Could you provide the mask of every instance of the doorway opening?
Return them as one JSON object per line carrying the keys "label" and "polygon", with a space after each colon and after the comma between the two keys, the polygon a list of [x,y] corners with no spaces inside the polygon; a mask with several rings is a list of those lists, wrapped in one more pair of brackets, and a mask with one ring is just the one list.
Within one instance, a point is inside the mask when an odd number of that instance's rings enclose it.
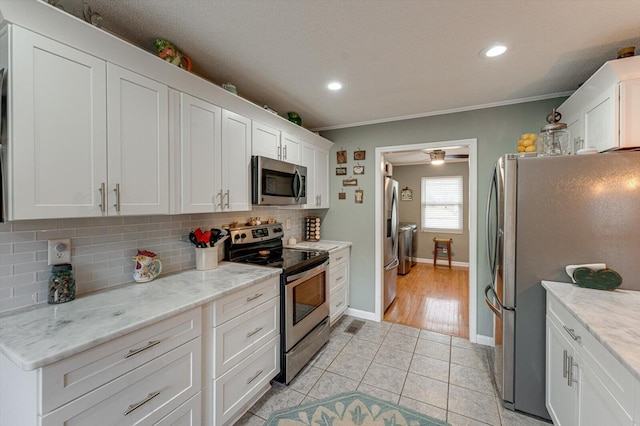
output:
{"label": "doorway opening", "polygon": [[[376,179],[375,219],[376,223],[375,247],[376,259],[375,282],[375,319],[380,320],[388,320],[466,338],[475,343],[477,339],[476,332],[477,288],[476,282],[477,252],[477,139],[466,139],[375,148],[376,161],[379,166],[379,175]],[[383,189],[384,181],[389,169],[385,166],[388,159],[405,164],[423,164],[427,167],[435,167],[426,165],[429,160],[424,161],[419,158],[434,151],[444,151],[449,153],[444,162],[461,161],[468,169],[468,188],[465,188],[464,203],[468,203],[468,213],[464,224],[468,231],[468,258],[468,263],[452,262],[451,268],[439,257],[435,267],[430,259],[425,259],[425,253],[431,253],[425,243],[425,233],[420,240],[423,245],[423,249],[418,249],[418,262],[406,276],[398,275],[396,299],[385,314],[383,306],[384,283],[383,272],[383,236],[385,232]],[[413,188],[413,196],[420,202],[421,188]],[[421,229],[421,219],[417,218],[418,231]],[[403,156],[410,159],[403,161],[397,160]],[[392,175],[396,176],[395,167]],[[467,248],[459,243],[460,248]]]}

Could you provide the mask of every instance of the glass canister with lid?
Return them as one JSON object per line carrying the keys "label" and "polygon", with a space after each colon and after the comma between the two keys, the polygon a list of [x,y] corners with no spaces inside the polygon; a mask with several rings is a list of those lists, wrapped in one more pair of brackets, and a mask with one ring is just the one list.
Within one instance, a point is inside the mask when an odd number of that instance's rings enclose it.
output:
{"label": "glass canister with lid", "polygon": [[56,304],[68,302],[75,299],[75,280],[73,272],[73,268],[71,264],[62,264],[58,265],[54,265],[49,280],[48,291],[49,289],[48,300],[48,304]]}
{"label": "glass canister with lid", "polygon": [[541,132],[538,137],[538,155],[543,156],[552,156],[567,155],[571,154],[570,133],[565,123],[560,123],[561,114],[554,109],[547,117],[548,124],[541,128]]}

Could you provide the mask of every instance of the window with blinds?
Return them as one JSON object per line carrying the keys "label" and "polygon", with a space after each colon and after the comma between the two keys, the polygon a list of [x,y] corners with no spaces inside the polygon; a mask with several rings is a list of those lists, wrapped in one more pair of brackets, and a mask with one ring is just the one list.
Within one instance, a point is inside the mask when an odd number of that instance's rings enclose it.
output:
{"label": "window with blinds", "polygon": [[463,176],[443,176],[441,177],[423,177],[421,181],[422,217],[421,227],[423,231],[434,232],[463,233]]}

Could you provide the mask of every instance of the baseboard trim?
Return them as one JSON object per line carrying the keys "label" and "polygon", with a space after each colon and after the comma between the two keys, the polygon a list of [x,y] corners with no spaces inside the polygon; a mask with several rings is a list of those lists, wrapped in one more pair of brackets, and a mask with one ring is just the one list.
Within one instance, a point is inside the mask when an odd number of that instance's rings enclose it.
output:
{"label": "baseboard trim", "polygon": [[481,335],[476,335],[476,343],[482,345],[486,346],[493,347],[495,346],[495,342],[494,337],[487,336]]}
{"label": "baseboard trim", "polygon": [[[465,262],[457,261],[452,260],[451,263],[452,266],[469,267],[469,262]],[[418,258],[414,258],[415,261],[419,263],[433,263],[433,259]],[[437,265],[441,266],[444,264],[441,262],[447,262],[446,260],[442,259],[438,259],[439,263]]]}
{"label": "baseboard trim", "polygon": [[351,316],[358,318],[363,319],[374,321],[376,321],[375,317],[375,313],[356,309],[350,307],[346,309],[345,314]]}

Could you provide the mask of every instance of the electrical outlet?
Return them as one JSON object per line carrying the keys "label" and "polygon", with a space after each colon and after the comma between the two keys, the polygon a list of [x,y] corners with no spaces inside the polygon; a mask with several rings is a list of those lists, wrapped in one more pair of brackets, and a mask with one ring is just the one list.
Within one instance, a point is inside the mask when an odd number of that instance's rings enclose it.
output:
{"label": "electrical outlet", "polygon": [[57,240],[48,240],[48,265],[55,265],[67,263],[70,263],[71,259],[70,252],[71,254],[71,246],[70,239],[61,239]]}
{"label": "electrical outlet", "polygon": [[289,230],[291,227],[291,221],[288,217],[286,220],[285,218],[285,229]]}

